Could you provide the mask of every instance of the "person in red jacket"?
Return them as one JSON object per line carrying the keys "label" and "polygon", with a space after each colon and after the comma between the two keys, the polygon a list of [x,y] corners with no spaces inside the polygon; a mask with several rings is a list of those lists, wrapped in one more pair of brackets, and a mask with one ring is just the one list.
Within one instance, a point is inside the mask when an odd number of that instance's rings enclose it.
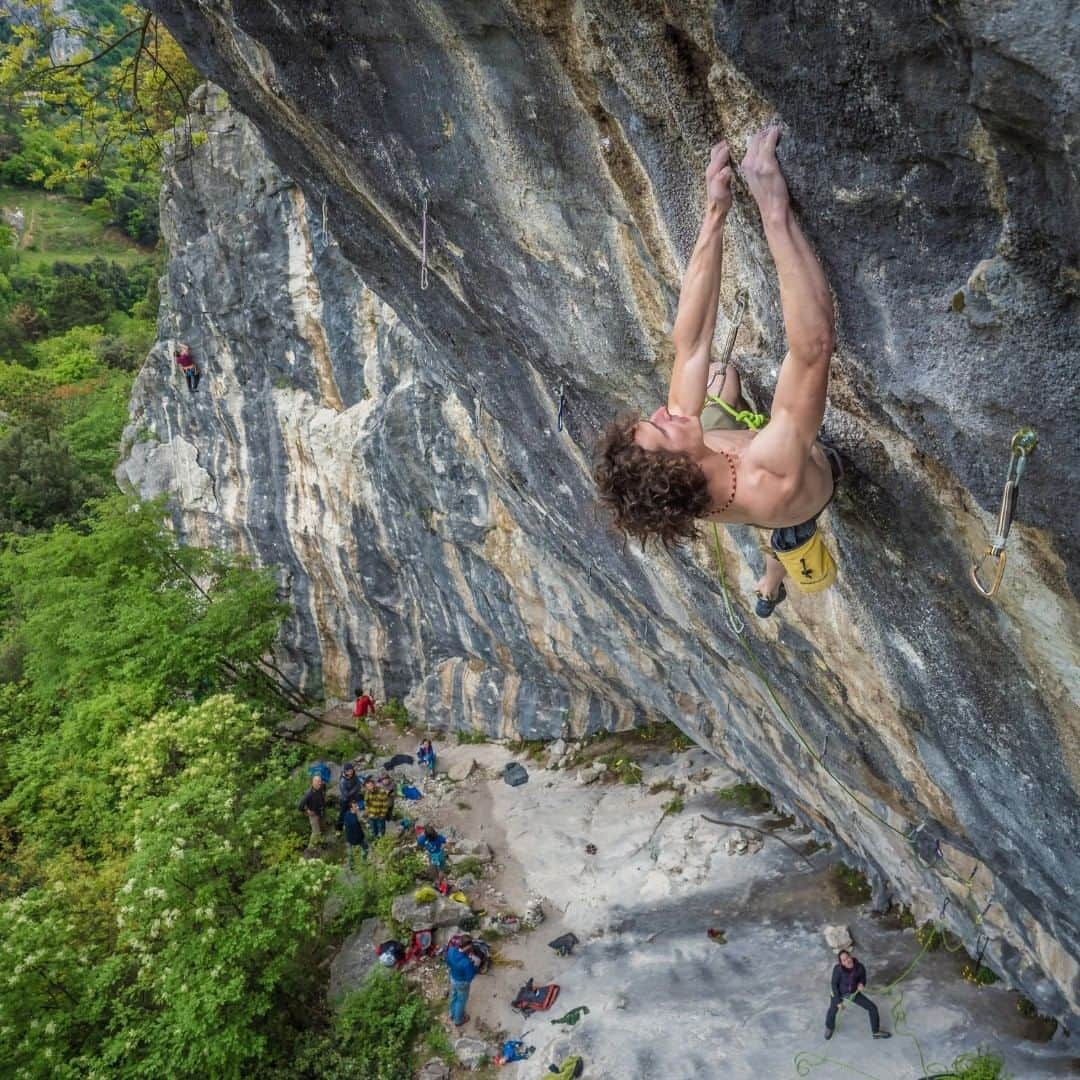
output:
{"label": "person in red jacket", "polygon": [[375,703],[372,697],[363,691],[363,689],[358,687],[355,691],[355,695],[356,701],[354,706],[353,717],[357,719],[364,719],[374,714],[375,710]]}
{"label": "person in red jacket", "polygon": [[175,352],[175,359],[186,379],[189,391],[193,392],[197,389],[201,374],[200,370],[191,353],[189,346],[182,344]]}

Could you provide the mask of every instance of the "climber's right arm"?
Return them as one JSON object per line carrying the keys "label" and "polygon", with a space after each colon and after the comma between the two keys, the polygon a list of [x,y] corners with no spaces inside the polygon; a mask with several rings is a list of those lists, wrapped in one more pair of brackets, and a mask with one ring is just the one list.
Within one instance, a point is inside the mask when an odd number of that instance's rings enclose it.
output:
{"label": "climber's right arm", "polygon": [[780,129],[773,127],[751,139],[742,172],[758,204],[767,241],[777,269],[789,351],[782,364],[772,405],[770,423],[754,441],[752,453],[758,464],[774,474],[792,476],[801,472],[823,420],[830,360],[834,344],[833,303],[824,272],[795,219],[786,186],[774,152]]}
{"label": "climber's right arm", "polygon": [[675,359],[667,407],[674,415],[699,416],[704,404],[720,290],[724,224],[731,205],[731,170],[727,143],[721,142],[712,148],[710,163],[706,172],[707,208],[697,241],[684,276],[672,337],[675,350]]}

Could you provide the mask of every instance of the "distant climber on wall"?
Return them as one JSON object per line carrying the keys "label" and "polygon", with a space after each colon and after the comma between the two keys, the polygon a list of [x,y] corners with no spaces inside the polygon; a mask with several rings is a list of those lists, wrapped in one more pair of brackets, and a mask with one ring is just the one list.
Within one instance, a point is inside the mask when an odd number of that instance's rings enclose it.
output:
{"label": "distant climber on wall", "polygon": [[697,538],[701,519],[727,524],[750,524],[773,531],[764,574],[757,584],[757,614],[767,618],[786,595],[783,580],[788,572],[803,591],[823,590],[835,580],[836,567],[817,530],[816,520],[831,500],[839,464],[815,441],[824,413],[834,334],[833,304],[824,273],[795,219],[775,150],[781,132],[773,125],[750,138],[741,172],[757,204],[777,271],[789,350],[778,375],[770,421],[760,430],[743,430],[730,414],[741,408],[739,375],[730,364],[718,397],[708,404],[711,351],[720,292],[723,227],[731,204],[732,169],[726,142],[714,146],[706,173],[707,209],[683,282],[673,334],[675,361],[667,402],[648,417],[626,416],[611,424],[597,445],[596,478],[600,500],[613,514],[616,526],[643,542],[655,536],[668,546]]}
{"label": "distant climber on wall", "polygon": [[174,352],[176,362],[184,375],[190,392],[196,392],[201,376],[201,372],[191,353],[189,346],[182,344]]}

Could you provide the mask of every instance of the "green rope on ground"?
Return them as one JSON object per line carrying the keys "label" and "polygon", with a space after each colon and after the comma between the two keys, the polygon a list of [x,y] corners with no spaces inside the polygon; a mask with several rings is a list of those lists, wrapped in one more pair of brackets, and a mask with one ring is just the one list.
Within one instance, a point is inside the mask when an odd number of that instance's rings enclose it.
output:
{"label": "green rope on ground", "polygon": [[768,423],[768,415],[757,413],[751,410],[736,410],[719,396],[706,395],[705,401],[709,404],[719,407],[737,422],[752,430],[759,430]]}
{"label": "green rope on ground", "polygon": [[[921,1074],[925,1076],[931,1072],[947,1070],[948,1066],[927,1060],[921,1042],[915,1032],[906,1029],[907,1015],[904,992],[896,990],[913,972],[933,945],[936,937],[940,934],[943,945],[949,950],[947,931],[934,923],[916,957],[895,979],[881,987],[867,987],[865,993],[891,999],[895,996],[889,1008],[894,1036],[910,1038],[919,1057]],[[805,1077],[822,1064],[828,1063],[870,1080],[882,1080],[873,1074],[867,1073],[847,1063],[817,1052],[802,1050],[796,1054],[793,1060],[797,1076]],[[840,1010],[837,1017],[835,1030],[839,1030],[844,1010]]]}
{"label": "green rope on ground", "polygon": [[[847,796],[865,813],[904,840],[922,869],[931,869],[931,865],[922,860],[914,846],[913,831],[899,829],[868,805],[826,765],[822,755],[818,754],[777,696],[760,661],[751,649],[744,635],[744,622],[736,615],[727,585],[718,526],[714,522],[713,533],[718,574],[728,620],[752,669],[766,690],[770,700],[808,754]],[[919,1057],[923,1075],[936,1071],[947,1070],[947,1066],[927,1062],[920,1041],[914,1032],[902,1030],[908,1019],[903,994],[900,990],[890,1008],[894,1034],[912,1039]],[[944,947],[952,953],[963,947],[962,941],[955,948],[949,947],[947,932],[935,922],[916,957],[900,975],[885,986],[873,990],[879,996],[891,998],[898,987],[915,969],[940,932]],[[795,1055],[794,1063],[797,1074],[803,1078],[821,1064],[830,1063],[869,1080],[881,1080],[874,1075],[826,1055],[804,1050]],[[958,882],[971,892],[971,879],[965,880],[946,866],[947,874],[934,867],[934,872]],[[977,926],[983,919],[977,913],[973,918]]]}

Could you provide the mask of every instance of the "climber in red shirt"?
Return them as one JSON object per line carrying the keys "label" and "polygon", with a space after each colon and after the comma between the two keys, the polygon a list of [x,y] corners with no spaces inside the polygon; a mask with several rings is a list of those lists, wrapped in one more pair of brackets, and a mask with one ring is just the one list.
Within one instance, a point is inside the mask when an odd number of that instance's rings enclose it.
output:
{"label": "climber in red shirt", "polygon": [[739,375],[730,365],[717,397],[707,406],[712,348],[721,283],[723,229],[731,203],[732,168],[726,141],[713,146],[706,174],[707,211],[682,286],[673,333],[675,356],[668,401],[648,417],[628,416],[614,421],[599,442],[596,477],[600,499],[613,513],[616,526],[644,542],[653,535],[669,546],[698,537],[701,519],[727,524],[753,524],[773,531],[764,575],[758,583],[758,614],[766,618],[785,597],[783,578],[788,571],[803,591],[817,591],[835,581],[836,567],[817,530],[816,519],[832,498],[839,465],[816,440],[824,413],[834,334],[833,301],[821,267],[794,218],[787,186],[775,154],[781,130],[773,125],[751,137],[740,171],[760,211],[764,234],[776,266],[789,349],[778,376],[770,420],[759,430],[745,430],[729,416],[741,407]]}
{"label": "climber in red shirt", "polygon": [[201,376],[201,372],[191,353],[189,346],[182,344],[175,352],[174,357],[185,377],[190,392],[196,392]]}
{"label": "climber in red shirt", "polygon": [[375,703],[371,696],[364,692],[362,688],[356,688],[355,693],[356,702],[354,706],[353,717],[359,719],[363,719],[375,713]]}

